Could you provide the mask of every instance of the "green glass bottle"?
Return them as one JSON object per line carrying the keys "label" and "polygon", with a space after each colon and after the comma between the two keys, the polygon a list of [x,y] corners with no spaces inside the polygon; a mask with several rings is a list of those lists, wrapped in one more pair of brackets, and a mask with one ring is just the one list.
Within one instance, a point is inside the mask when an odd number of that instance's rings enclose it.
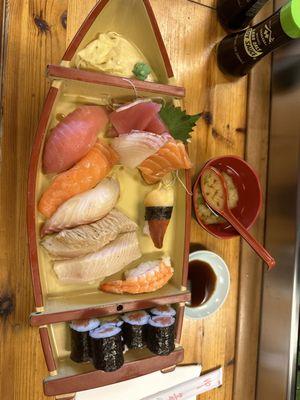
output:
{"label": "green glass bottle", "polygon": [[256,63],[266,55],[282,45],[300,37],[300,0],[291,0],[279,10],[262,22],[254,26],[240,32],[231,34],[225,37],[219,44],[217,50],[217,60],[219,68],[226,74],[234,76],[242,76],[247,74]]}

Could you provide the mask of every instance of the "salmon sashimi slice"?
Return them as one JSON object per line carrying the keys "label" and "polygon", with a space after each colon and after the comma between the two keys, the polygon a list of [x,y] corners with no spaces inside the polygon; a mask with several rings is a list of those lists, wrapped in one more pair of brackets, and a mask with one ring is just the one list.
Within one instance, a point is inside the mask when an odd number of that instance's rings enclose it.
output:
{"label": "salmon sashimi slice", "polygon": [[[118,133],[118,134],[129,133],[133,130],[146,131],[147,126],[151,123],[153,127],[154,120],[162,106],[152,101],[138,100],[134,102],[121,107],[109,114],[109,118],[113,126]],[[159,126],[160,131],[162,126]]]}
{"label": "salmon sashimi slice", "polygon": [[166,257],[161,260],[158,260],[141,263],[138,267],[125,273],[125,280],[108,281],[100,285],[100,290],[107,292],[121,294],[125,293],[134,294],[153,292],[161,288],[170,280],[173,275],[174,271],[171,265],[170,258]]}
{"label": "salmon sashimi slice", "polygon": [[167,173],[180,169],[189,169],[193,166],[186,151],[184,144],[180,141],[171,140],[162,147],[158,150],[159,151],[142,162],[139,168],[145,181],[149,184],[153,184],[160,181]]}
{"label": "salmon sashimi slice", "polygon": [[49,254],[57,259],[70,258],[79,257],[99,250],[112,241],[120,234],[137,230],[137,224],[120,211],[114,208],[111,212],[101,219],[93,223],[76,227],[72,229],[66,229],[56,234],[47,236],[41,243],[43,247],[47,250]]}
{"label": "salmon sashimi slice", "polygon": [[87,154],[84,158],[83,158],[69,170],[60,174],[53,180],[48,188],[43,194],[38,205],[38,209],[45,217],[50,218],[58,208],[60,205],[73,196],[86,191],[92,188],[103,179],[105,178],[113,166],[117,162],[119,157],[113,148],[99,141],[95,145]]}
{"label": "salmon sashimi slice", "polygon": [[141,253],[137,237],[136,232],[131,232],[122,234],[116,239],[97,252],[89,254],[83,257],[75,258],[68,260],[54,262],[54,270],[60,282],[65,283],[79,283],[90,282],[96,280],[102,280],[106,277],[116,273],[135,260],[141,257]]}
{"label": "salmon sashimi slice", "polygon": [[118,181],[112,178],[106,178],[94,188],[88,191],[72,197],[60,206],[50,219],[46,221],[41,231],[41,237],[52,232],[58,232],[64,229],[91,223],[102,218],[110,212],[115,206],[119,198],[120,192],[120,186]]}
{"label": "salmon sashimi slice", "polygon": [[46,173],[58,173],[67,170],[87,154],[89,150],[93,147],[96,141],[98,133],[105,128],[109,121],[107,112],[104,106],[83,106],[76,109],[65,117],[52,131],[45,143],[43,157],[43,171]]}

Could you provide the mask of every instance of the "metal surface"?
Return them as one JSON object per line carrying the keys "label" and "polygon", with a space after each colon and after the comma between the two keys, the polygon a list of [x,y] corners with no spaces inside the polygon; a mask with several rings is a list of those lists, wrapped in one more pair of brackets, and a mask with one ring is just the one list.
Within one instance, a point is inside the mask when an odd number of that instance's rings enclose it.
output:
{"label": "metal surface", "polygon": [[271,115],[268,191],[267,206],[266,235],[266,246],[277,260],[277,267],[264,275],[262,306],[262,315],[260,340],[256,400],[295,400],[296,361],[298,338],[299,310],[299,284],[298,261],[300,219],[299,215],[300,197],[299,169],[300,153],[300,41],[296,41],[292,45],[284,48],[276,53],[273,60]]}

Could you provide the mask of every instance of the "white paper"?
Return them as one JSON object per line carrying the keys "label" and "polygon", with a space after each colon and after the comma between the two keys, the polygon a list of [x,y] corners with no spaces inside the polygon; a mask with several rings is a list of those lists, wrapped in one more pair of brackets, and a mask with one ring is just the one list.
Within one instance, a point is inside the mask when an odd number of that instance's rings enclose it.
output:
{"label": "white paper", "polygon": [[142,400],[188,400],[194,398],[198,395],[214,389],[222,385],[223,381],[222,367],[216,370],[202,376],[194,378],[179,384],[175,385],[157,393],[143,398]]}
{"label": "white paper", "polygon": [[[147,396],[149,396],[178,384],[199,376],[201,372],[201,365],[193,365],[191,366],[178,366],[175,371],[163,374],[159,371],[137,378],[107,386],[82,392],[77,393],[76,400],[120,400],[125,399],[136,400],[140,400]],[[191,395],[190,400],[196,400],[196,396]]]}

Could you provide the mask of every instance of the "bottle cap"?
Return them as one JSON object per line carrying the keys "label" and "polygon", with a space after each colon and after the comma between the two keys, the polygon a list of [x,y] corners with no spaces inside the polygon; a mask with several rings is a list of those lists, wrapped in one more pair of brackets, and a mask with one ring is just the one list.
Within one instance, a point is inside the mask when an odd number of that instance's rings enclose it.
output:
{"label": "bottle cap", "polygon": [[282,28],[286,35],[294,39],[299,38],[300,38],[300,0],[290,0],[286,5],[281,8],[280,13],[280,20]]}

